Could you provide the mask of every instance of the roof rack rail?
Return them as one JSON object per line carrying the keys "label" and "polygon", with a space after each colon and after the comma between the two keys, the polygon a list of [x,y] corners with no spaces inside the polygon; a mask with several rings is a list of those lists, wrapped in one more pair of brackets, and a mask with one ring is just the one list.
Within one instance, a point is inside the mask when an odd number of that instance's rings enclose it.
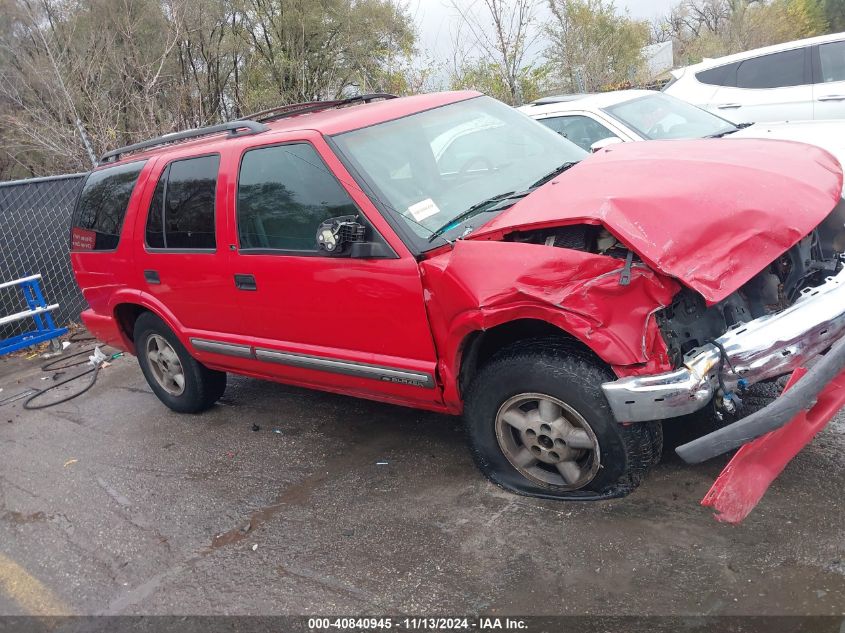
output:
{"label": "roof rack rail", "polygon": [[266,122],[297,115],[351,105],[357,103],[368,103],[380,99],[384,100],[398,98],[397,96],[389,93],[372,93],[336,100],[315,101],[284,105],[257,112],[242,118],[261,122]]}
{"label": "roof rack rail", "polygon": [[105,153],[100,157],[100,164],[117,161],[121,155],[141,150],[177,142],[183,140],[197,138],[229,131],[230,136],[237,136],[255,134],[269,130],[267,126],[259,122],[251,120],[238,120],[215,125],[166,134],[156,138],[119,148]]}

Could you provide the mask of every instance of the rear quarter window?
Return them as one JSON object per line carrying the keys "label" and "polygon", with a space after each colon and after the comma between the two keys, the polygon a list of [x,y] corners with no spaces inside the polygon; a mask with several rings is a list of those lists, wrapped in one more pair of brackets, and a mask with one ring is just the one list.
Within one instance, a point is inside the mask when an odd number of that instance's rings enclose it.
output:
{"label": "rear quarter window", "polygon": [[739,62],[723,65],[696,73],[695,77],[701,83],[718,86],[726,86],[731,87],[736,86],[736,75]]}
{"label": "rear quarter window", "polygon": [[119,242],[120,234],[130,198],[141,171],[146,161],[135,162],[116,166],[93,172],[88,176],[81,192],[73,215],[71,233],[71,251],[98,251],[115,249]]}

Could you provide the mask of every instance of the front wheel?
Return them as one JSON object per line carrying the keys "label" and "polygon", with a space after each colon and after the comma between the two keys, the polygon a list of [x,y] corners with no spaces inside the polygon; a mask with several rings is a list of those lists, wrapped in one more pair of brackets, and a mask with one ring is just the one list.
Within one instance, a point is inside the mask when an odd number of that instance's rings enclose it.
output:
{"label": "front wheel", "polygon": [[200,363],[191,356],[175,334],[161,319],[151,313],[144,313],[138,317],[134,330],[134,340],[140,366],[150,387],[162,402],[172,410],[182,413],[198,413],[211,407],[224,393],[227,380],[226,373],[209,369]]}
{"label": "front wheel", "polygon": [[582,351],[558,340],[548,339],[519,342],[499,352],[479,372],[468,391],[465,403],[465,421],[471,447],[478,466],[493,483],[520,494],[561,499],[598,499],[624,496],[637,487],[648,468],[659,459],[662,446],[662,428],[659,422],[621,425],[614,419],[600,385],[615,378],[608,369]]}

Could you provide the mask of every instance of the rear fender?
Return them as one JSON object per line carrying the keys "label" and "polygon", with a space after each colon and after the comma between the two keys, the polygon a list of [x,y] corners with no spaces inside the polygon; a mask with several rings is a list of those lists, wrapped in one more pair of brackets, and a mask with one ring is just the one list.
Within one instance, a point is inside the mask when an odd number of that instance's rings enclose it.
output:
{"label": "rear fender", "polygon": [[127,304],[136,305],[151,312],[161,319],[176,335],[185,347],[189,350],[188,338],[183,328],[177,318],[166,306],[151,295],[138,290],[124,289],[114,293],[110,305],[110,313],[118,323],[128,351],[134,354],[135,350],[131,332],[124,331],[123,325],[119,323],[117,312],[119,306]]}

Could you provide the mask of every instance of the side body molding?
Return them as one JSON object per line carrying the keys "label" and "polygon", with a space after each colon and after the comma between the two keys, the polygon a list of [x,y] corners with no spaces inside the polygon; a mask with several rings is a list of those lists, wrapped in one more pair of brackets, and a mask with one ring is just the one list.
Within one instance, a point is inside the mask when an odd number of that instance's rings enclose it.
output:
{"label": "side body molding", "polygon": [[274,363],[313,370],[346,375],[426,388],[435,388],[435,380],[431,374],[378,365],[282,351],[199,338],[191,338],[190,342],[196,349],[207,352]]}

